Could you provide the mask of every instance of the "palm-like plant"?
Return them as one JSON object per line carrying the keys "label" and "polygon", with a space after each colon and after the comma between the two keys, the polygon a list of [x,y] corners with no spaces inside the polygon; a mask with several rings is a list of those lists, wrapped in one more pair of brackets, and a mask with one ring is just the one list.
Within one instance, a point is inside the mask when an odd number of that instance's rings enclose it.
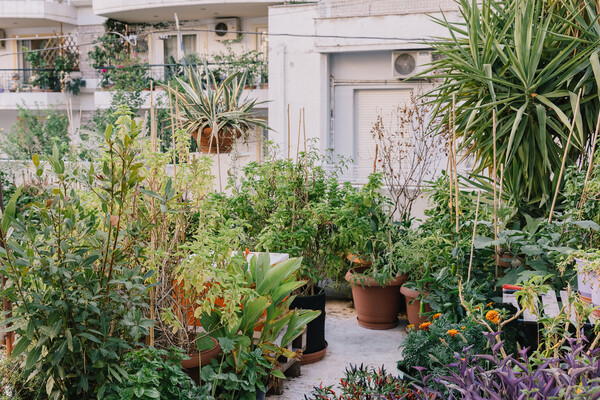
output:
{"label": "palm-like plant", "polygon": [[456,96],[456,119],[457,135],[461,140],[461,148],[476,157],[475,173],[480,173],[494,164],[492,124],[494,109],[497,116],[497,165],[504,164],[504,185],[517,207],[534,208],[543,213],[547,207],[557,183],[557,178],[575,107],[578,90],[583,89],[571,147],[567,155],[568,161],[573,162],[585,149],[600,111],[598,88],[600,81],[600,64],[598,60],[600,31],[597,8],[589,0],[566,0],[559,2],[540,0],[459,0],[461,12],[465,22],[455,23],[443,18],[434,20],[448,29],[450,37],[436,42],[432,45],[441,57],[432,63],[429,73],[437,71],[435,78],[444,79],[443,83],[431,92],[437,113],[444,115],[440,126],[449,124],[453,106],[452,95]]}
{"label": "palm-like plant", "polygon": [[202,150],[209,153],[229,152],[236,137],[248,138],[252,127],[258,126],[269,129],[266,122],[253,114],[254,108],[261,103],[254,99],[241,99],[247,77],[247,72],[241,72],[233,73],[224,80],[218,83],[212,71],[205,67],[205,79],[203,79],[200,69],[187,68],[188,81],[180,78],[176,78],[182,89],[170,87],[170,94],[176,99],[174,103],[179,107],[178,116],[186,131],[197,139]]}

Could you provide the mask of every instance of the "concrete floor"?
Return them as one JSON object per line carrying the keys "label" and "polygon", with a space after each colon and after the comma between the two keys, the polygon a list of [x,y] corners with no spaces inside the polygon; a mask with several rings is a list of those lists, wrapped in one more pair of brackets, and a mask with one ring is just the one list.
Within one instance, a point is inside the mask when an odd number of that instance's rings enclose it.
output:
{"label": "concrete floor", "polygon": [[326,355],[321,361],[310,365],[302,366],[302,373],[300,377],[287,379],[284,383],[284,394],[277,396],[268,396],[269,400],[301,400],[312,391],[313,387],[318,386],[322,383],[326,386],[338,383],[346,368],[350,364],[363,364],[375,367],[385,366],[388,372],[397,373],[396,363],[401,357],[401,352],[398,347],[406,336],[406,320],[401,320],[396,328],[382,331],[365,329],[358,325],[355,312],[350,301],[328,299],[326,305],[326,339],[329,345]]}

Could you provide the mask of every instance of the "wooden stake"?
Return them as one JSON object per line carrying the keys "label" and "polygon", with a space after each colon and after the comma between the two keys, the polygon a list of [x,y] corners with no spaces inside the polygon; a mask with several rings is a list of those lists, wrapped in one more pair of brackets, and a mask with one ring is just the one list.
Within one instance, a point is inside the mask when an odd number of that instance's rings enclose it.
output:
{"label": "wooden stake", "polygon": [[576,122],[577,115],[579,110],[579,105],[582,89],[580,89],[577,98],[575,109],[573,116],[573,120],[571,126],[567,142],[564,150],[562,162],[561,167],[557,181],[554,197],[552,203],[550,212],[548,220],[548,224],[552,222],[553,213],[561,183],[563,172],[565,167],[568,150],[569,149],[572,135]]}
{"label": "wooden stake", "polygon": [[582,212],[582,208],[586,198],[586,187],[590,177],[594,162],[594,154],[600,126],[600,112],[599,114],[595,131],[592,144],[590,157],[585,179],[581,198],[579,204],[578,220],[582,219],[581,218]]}
{"label": "wooden stake", "polygon": [[302,120],[302,109],[300,109],[299,112],[299,122],[298,129],[297,144],[296,161],[297,163],[299,158],[300,140],[301,136]]}
{"label": "wooden stake", "polygon": [[477,202],[476,209],[475,220],[473,230],[471,248],[470,253],[469,268],[468,266],[467,284],[470,280],[470,279],[472,268],[473,259],[474,247],[474,241],[476,237],[476,233],[478,221],[478,215],[480,203],[480,200],[481,192],[478,192]]}
{"label": "wooden stake", "polygon": [[453,110],[452,114],[453,126],[452,130],[453,132],[452,142],[453,164],[454,175],[455,195],[455,213],[456,233],[459,234],[459,195],[458,180],[457,157],[456,134],[456,114],[455,95],[453,92]]}
{"label": "wooden stake", "polygon": [[373,162],[373,173],[375,173],[377,168],[378,150],[378,145],[376,142],[375,150],[375,154]]}
{"label": "wooden stake", "polygon": [[150,127],[151,141],[152,151],[155,152],[157,151],[157,142],[155,122],[155,112],[153,100],[153,81],[151,81],[150,84]]}
{"label": "wooden stake", "polygon": [[287,158],[289,161],[290,155],[290,106],[288,103],[287,112]]}
{"label": "wooden stake", "polygon": [[[493,169],[492,173],[493,189],[493,213],[494,239],[497,240],[498,238],[498,230],[497,207],[497,145],[496,141],[497,139],[496,135],[497,131],[496,122],[496,110],[494,107],[493,112],[493,121],[492,119],[493,127]],[[498,280],[498,265],[499,261],[498,257],[500,250],[500,246],[496,244],[494,257],[495,263],[495,279]]]}

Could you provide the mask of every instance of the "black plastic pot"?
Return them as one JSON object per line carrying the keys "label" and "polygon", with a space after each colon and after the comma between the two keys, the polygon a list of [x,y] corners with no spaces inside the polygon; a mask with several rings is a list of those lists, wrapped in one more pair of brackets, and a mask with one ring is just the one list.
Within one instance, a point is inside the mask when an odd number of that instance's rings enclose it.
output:
{"label": "black plastic pot", "polygon": [[325,339],[325,304],[326,300],[325,291],[319,287],[315,287],[318,294],[306,296],[297,296],[293,301],[290,308],[297,308],[321,311],[321,314],[307,325],[307,344],[304,354],[311,354],[322,350],[327,347],[327,343]]}

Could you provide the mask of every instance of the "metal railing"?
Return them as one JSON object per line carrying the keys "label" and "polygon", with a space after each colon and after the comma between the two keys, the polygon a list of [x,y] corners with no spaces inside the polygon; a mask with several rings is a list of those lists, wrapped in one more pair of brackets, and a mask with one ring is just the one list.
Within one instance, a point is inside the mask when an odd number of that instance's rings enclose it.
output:
{"label": "metal railing", "polygon": [[323,0],[319,2],[319,17],[324,18],[334,18],[364,16],[388,15],[393,14],[405,14],[435,12],[457,10],[459,5],[453,0],[372,0],[368,1],[350,0]]}
{"label": "metal railing", "polygon": [[[40,90],[60,92],[60,79],[54,69],[28,68],[30,69],[0,69],[0,92],[28,92]],[[46,78],[46,84],[41,87],[34,84],[37,82],[36,78],[43,74]]]}
{"label": "metal railing", "polygon": [[[175,64],[155,64],[106,66],[96,67],[96,74],[100,87],[107,89],[114,87],[122,89],[138,90],[149,89],[153,81],[155,86],[159,83],[167,83],[176,77],[184,77],[186,68],[183,64],[177,63]],[[205,65],[214,73],[216,80],[221,80],[233,72],[245,70],[243,66],[220,63],[213,63]],[[253,87],[259,87],[269,82],[266,74],[254,73],[249,71],[247,85]],[[190,64],[192,68],[204,68],[204,64]]]}

